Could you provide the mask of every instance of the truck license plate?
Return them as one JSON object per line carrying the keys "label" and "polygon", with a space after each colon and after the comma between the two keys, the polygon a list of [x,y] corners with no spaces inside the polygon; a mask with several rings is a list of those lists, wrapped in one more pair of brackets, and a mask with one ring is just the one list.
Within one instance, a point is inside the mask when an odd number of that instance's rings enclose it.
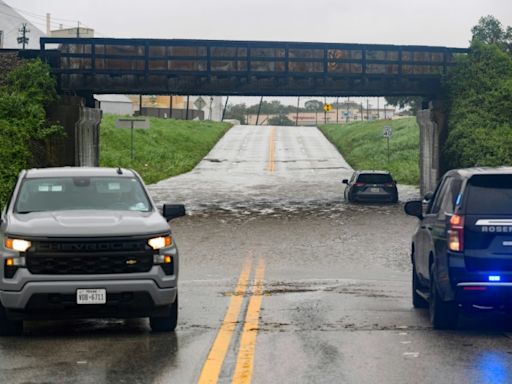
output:
{"label": "truck license plate", "polygon": [[76,300],[77,298],[77,304],[106,304],[106,289],[77,289]]}

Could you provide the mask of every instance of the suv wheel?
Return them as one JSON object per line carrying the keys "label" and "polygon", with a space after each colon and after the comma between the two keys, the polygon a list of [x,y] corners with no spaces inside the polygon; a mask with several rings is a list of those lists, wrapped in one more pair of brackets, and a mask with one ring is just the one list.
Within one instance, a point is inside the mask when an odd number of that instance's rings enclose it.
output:
{"label": "suv wheel", "polygon": [[429,301],[430,319],[434,329],[448,329],[455,328],[457,323],[458,313],[456,305],[454,301],[444,301],[440,296],[436,287],[435,275],[434,275],[432,266],[430,276],[430,296]]}
{"label": "suv wheel", "polygon": [[170,307],[170,312],[168,316],[162,317],[150,317],[150,326],[153,332],[169,332],[174,331],[177,325],[178,315],[178,295],[173,303]]}
{"label": "suv wheel", "polygon": [[414,264],[413,263],[412,274],[412,299],[413,307],[416,308],[427,308],[428,306],[428,302],[421,296],[416,291],[420,290],[420,286],[419,281]]}
{"label": "suv wheel", "polygon": [[0,336],[20,336],[23,332],[23,321],[19,320],[12,320],[7,317],[6,311],[4,307],[0,304]]}

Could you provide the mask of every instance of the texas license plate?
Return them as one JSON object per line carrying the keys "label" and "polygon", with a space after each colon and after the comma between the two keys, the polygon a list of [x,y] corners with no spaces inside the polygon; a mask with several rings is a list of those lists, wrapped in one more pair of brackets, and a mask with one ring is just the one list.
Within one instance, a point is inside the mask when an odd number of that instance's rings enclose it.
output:
{"label": "texas license plate", "polygon": [[375,193],[376,193],[380,192],[380,188],[372,188],[371,187],[370,192]]}
{"label": "texas license plate", "polygon": [[76,298],[78,304],[106,304],[106,289],[77,289]]}

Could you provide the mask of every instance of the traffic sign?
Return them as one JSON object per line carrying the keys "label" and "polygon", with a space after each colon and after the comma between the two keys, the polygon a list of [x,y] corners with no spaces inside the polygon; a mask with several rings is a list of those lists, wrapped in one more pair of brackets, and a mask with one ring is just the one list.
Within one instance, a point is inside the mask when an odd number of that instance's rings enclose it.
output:
{"label": "traffic sign", "polygon": [[202,97],[199,97],[194,101],[194,105],[200,110],[202,110],[206,105],[206,103]]}
{"label": "traffic sign", "polygon": [[392,136],[392,127],[390,126],[384,126],[383,129],[383,134],[384,138],[391,138]]}
{"label": "traffic sign", "polygon": [[325,112],[330,112],[332,109],[332,105],[330,104],[324,104],[323,108]]}

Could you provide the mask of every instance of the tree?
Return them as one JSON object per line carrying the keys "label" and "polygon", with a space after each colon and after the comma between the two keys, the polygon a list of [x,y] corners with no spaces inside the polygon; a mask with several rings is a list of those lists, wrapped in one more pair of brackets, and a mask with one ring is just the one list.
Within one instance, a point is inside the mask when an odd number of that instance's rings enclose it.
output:
{"label": "tree", "polygon": [[281,113],[268,119],[268,125],[269,125],[290,126],[295,125],[293,121],[289,119],[287,115],[285,113]]}
{"label": "tree", "polygon": [[499,20],[491,15],[480,18],[478,24],[472,28],[472,41],[479,41],[486,44],[495,44],[507,53],[512,54],[512,28],[509,26],[505,29]]}
{"label": "tree", "polygon": [[0,87],[0,205],[4,203],[7,196],[14,184],[21,169],[26,168],[30,163],[32,156],[30,145],[35,141],[43,141],[48,138],[63,133],[62,127],[49,124],[46,118],[45,108],[56,100],[55,80],[51,77],[49,67],[39,60],[25,62],[7,75],[7,80],[4,86]]}
{"label": "tree", "polygon": [[239,120],[242,124],[246,124],[246,118],[248,111],[247,112],[247,107],[245,103],[241,104],[239,104],[233,105],[234,104],[229,104],[226,109],[225,119],[232,119]]}
{"label": "tree", "polygon": [[449,129],[446,141],[443,145],[442,151],[447,162],[447,168],[453,168],[473,166],[478,163],[483,166],[495,166],[512,163],[512,57],[508,55],[493,43],[485,44],[477,39],[472,42],[470,53],[465,57],[459,58],[458,64],[450,73],[447,83],[449,91],[449,117],[448,125]]}
{"label": "tree", "polygon": [[422,97],[416,96],[401,96],[397,97],[385,97],[387,104],[404,109],[405,107],[409,107],[409,110],[412,114],[416,114],[417,111],[421,109],[423,100]]}

